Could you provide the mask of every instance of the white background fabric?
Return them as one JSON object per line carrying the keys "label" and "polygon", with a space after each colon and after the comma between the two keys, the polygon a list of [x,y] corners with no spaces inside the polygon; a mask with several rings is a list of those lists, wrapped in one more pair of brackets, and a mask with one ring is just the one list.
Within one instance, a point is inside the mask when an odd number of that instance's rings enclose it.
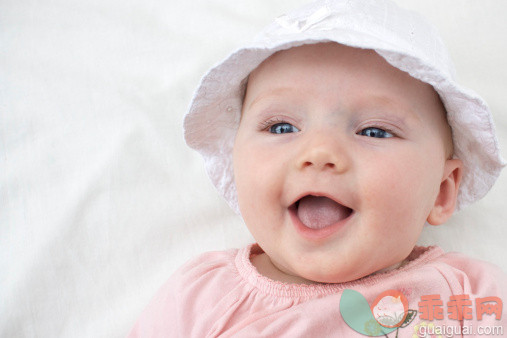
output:
{"label": "white background fabric", "polygon": [[[201,158],[183,144],[182,119],[201,76],[212,66],[245,41],[249,40],[275,17],[307,1],[236,0],[143,1],[139,0],[82,1],[56,0],[49,1],[5,0],[0,3],[0,337],[120,337],[125,335],[153,294],[177,267],[200,252],[243,246],[253,240],[242,223],[218,195],[205,175]],[[501,0],[397,0],[401,5],[418,10],[439,29],[456,64],[458,82],[475,90],[489,103],[495,120],[503,156],[507,158],[507,38],[506,2]],[[507,271],[507,250],[504,246],[507,238],[507,175],[504,171],[490,193],[482,200],[454,216],[445,226],[426,228],[420,242],[424,244],[438,244],[448,251],[454,250],[496,263]]]}

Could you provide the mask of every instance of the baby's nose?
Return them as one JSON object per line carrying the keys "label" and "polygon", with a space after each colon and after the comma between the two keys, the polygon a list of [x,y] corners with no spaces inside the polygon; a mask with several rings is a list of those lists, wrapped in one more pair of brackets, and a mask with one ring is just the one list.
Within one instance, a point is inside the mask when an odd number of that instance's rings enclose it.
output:
{"label": "baby's nose", "polygon": [[314,140],[309,141],[303,148],[299,156],[297,163],[298,169],[306,169],[311,168],[319,170],[327,170],[338,173],[343,173],[349,168],[349,158],[344,145],[339,145],[337,139],[326,137],[321,135],[321,136]]}

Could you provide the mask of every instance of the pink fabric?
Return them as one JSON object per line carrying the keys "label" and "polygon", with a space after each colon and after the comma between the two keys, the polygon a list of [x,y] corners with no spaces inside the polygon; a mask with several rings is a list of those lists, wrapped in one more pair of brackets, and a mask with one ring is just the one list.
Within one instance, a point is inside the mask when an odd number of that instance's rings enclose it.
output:
{"label": "pink fabric", "polygon": [[[395,270],[371,275],[355,281],[337,284],[298,285],[277,282],[260,275],[250,261],[250,256],[263,252],[256,243],[245,248],[203,254],[181,267],[160,290],[143,313],[130,334],[130,337],[323,337],[365,337],[350,328],[343,320],[339,310],[340,297],[344,289],[352,289],[361,293],[370,305],[381,292],[391,289],[400,290],[409,300],[409,309],[419,310],[420,296],[439,294],[443,302],[444,319],[431,321],[436,326],[472,326],[476,329],[480,326],[502,326],[507,335],[507,315],[503,314],[499,321],[492,315],[484,315],[482,321],[477,321],[475,309],[475,299],[494,295],[503,299],[507,286],[506,277],[500,269],[491,264],[470,258],[458,253],[444,253],[440,247],[416,247],[408,258],[408,263]],[[473,319],[462,322],[448,318],[447,303],[451,295],[469,294],[472,304]],[[408,327],[400,329],[398,337],[412,337],[416,328],[429,321],[421,319],[421,311]]]}

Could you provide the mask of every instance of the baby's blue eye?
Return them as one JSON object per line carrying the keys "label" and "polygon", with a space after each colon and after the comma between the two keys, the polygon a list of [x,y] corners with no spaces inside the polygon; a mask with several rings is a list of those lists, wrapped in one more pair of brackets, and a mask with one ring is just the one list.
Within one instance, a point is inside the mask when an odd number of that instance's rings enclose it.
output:
{"label": "baby's blue eye", "polygon": [[300,130],[299,129],[289,123],[284,122],[282,123],[277,123],[273,125],[269,128],[269,132],[272,133],[277,134],[292,133],[297,132]]}
{"label": "baby's blue eye", "polygon": [[389,138],[394,136],[390,133],[382,129],[374,127],[369,127],[360,131],[358,134],[364,136],[378,138]]}

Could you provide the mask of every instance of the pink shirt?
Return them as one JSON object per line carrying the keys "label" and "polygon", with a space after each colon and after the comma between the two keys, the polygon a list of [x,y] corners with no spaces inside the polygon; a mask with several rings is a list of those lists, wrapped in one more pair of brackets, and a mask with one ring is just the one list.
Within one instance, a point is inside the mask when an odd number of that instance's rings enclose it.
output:
{"label": "pink shirt", "polygon": [[[407,259],[408,263],[397,269],[367,276],[358,280],[336,284],[288,284],[271,280],[259,274],[250,261],[251,256],[263,252],[256,243],[244,248],[203,254],[181,267],[159,291],[141,315],[129,337],[348,337],[365,337],[349,327],[340,314],[339,303],[344,289],[352,289],[361,293],[370,305],[381,292],[391,289],[400,290],[408,300],[408,308],[420,311],[410,325],[399,330],[399,337],[411,337],[419,330],[447,330],[451,329],[458,337],[457,330],[471,329],[471,336],[478,335],[489,327],[499,327],[507,333],[507,315],[503,314],[498,321],[494,314],[482,314],[482,320],[478,320],[476,310],[476,299],[490,296],[503,297],[507,289],[506,277],[500,269],[489,263],[469,258],[459,253],[444,253],[440,247],[416,247]],[[470,307],[473,318],[461,321],[450,318],[448,303],[451,295],[468,295],[471,301]],[[419,306],[422,296],[438,294],[442,301],[443,319],[428,320],[421,318],[422,310]],[[395,337],[395,332],[388,335]]]}

